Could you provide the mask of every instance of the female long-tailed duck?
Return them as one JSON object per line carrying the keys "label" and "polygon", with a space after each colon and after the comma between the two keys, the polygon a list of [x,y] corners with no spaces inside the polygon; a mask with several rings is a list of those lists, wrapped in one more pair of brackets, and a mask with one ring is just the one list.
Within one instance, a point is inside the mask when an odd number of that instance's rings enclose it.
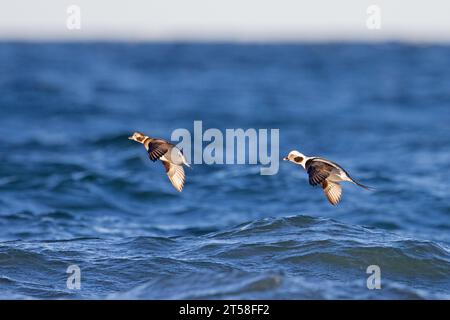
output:
{"label": "female long-tailed duck", "polygon": [[309,176],[309,182],[311,186],[321,185],[328,200],[333,205],[337,205],[341,199],[342,193],[342,188],[339,182],[351,182],[367,190],[373,189],[353,180],[348,173],[338,164],[329,160],[319,157],[308,157],[293,149],[287,156],[282,159],[302,166],[307,172]]}
{"label": "female long-tailed duck", "polygon": [[166,140],[149,137],[140,132],[136,132],[128,138],[144,145],[148,153],[150,160],[154,162],[160,160],[163,164],[169,178],[175,189],[181,192],[185,182],[185,175],[183,165],[190,167],[181,151],[174,145]]}

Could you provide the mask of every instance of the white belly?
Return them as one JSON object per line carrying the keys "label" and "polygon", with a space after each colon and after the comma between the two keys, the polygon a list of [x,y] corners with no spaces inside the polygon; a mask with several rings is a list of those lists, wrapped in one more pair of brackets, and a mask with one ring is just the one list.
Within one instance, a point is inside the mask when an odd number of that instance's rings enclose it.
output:
{"label": "white belly", "polygon": [[331,174],[328,179],[329,180],[333,182],[350,181],[352,180],[344,173],[346,172],[336,170],[336,171]]}

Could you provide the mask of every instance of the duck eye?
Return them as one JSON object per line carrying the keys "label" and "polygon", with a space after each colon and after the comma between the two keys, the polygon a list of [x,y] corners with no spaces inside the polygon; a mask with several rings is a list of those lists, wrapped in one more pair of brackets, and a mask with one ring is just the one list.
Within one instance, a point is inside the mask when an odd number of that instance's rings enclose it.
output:
{"label": "duck eye", "polygon": [[294,158],[294,161],[299,163],[303,161],[303,157],[298,156]]}

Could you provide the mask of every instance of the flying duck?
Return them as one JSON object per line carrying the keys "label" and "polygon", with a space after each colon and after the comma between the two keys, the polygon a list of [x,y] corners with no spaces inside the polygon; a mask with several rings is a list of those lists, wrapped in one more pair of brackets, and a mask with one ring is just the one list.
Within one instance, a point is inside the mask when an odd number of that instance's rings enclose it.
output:
{"label": "flying duck", "polygon": [[128,138],[144,145],[148,153],[149,159],[154,162],[160,160],[163,164],[170,181],[177,191],[181,192],[183,188],[185,180],[185,175],[183,165],[190,167],[181,151],[173,144],[163,139],[153,138],[147,136],[140,132],[136,132]]}
{"label": "flying duck", "polygon": [[313,186],[320,185],[323,189],[325,195],[330,203],[334,206],[338,204],[341,199],[342,193],[342,188],[339,182],[351,182],[367,190],[372,189],[352,179],[348,173],[338,164],[329,160],[319,157],[308,157],[293,149],[287,156],[282,159],[302,166],[307,172],[309,176],[309,184]]}

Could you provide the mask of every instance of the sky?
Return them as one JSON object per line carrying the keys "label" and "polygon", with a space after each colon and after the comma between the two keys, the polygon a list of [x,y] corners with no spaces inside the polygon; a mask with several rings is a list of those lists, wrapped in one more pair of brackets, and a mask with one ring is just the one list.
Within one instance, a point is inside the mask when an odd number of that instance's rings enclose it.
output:
{"label": "sky", "polygon": [[[0,0],[0,39],[27,40],[130,40],[150,40],[260,41],[305,41],[357,40],[368,41],[399,40],[417,42],[450,42],[450,0],[380,0],[376,1],[362,0],[207,0],[130,0],[122,1],[100,0]],[[68,20],[75,17],[79,23],[80,28],[67,27]],[[73,11],[66,12],[71,5],[75,5],[80,11],[79,20]],[[367,12],[368,8],[374,5],[378,11]],[[368,28],[368,18],[372,23]],[[377,21],[375,29],[373,21]]]}

